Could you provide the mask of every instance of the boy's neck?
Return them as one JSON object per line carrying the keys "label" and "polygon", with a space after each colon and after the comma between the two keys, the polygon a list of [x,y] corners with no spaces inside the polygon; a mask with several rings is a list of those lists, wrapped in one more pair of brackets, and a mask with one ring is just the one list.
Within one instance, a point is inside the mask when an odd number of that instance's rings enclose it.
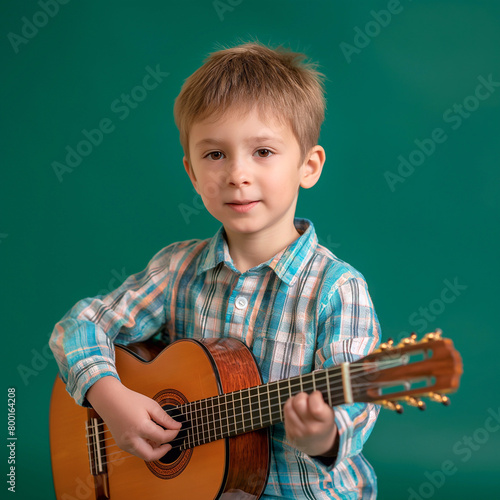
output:
{"label": "boy's neck", "polygon": [[226,234],[229,250],[234,266],[242,273],[260,264],[269,260],[296,240],[300,235],[294,225],[279,235],[274,231],[270,230],[256,234],[231,233],[226,230]]}

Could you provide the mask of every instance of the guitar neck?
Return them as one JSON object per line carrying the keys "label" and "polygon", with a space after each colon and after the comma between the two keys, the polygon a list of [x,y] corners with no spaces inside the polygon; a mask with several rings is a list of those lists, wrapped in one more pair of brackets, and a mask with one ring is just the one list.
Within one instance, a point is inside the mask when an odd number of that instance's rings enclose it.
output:
{"label": "guitar neck", "polygon": [[169,413],[175,418],[181,417],[187,424],[184,442],[180,449],[190,448],[216,440],[229,437],[264,428],[284,421],[283,407],[287,399],[301,392],[312,393],[318,389],[330,406],[335,406],[352,401],[348,362],[343,365],[317,371],[307,374],[209,398],[188,403],[179,406]]}
{"label": "guitar neck", "polygon": [[343,363],[337,366],[290,378],[180,405],[168,411],[173,418],[178,418],[184,423],[180,448],[187,449],[216,440],[235,436],[276,424],[284,420],[283,409],[285,402],[291,397],[301,392],[310,393],[319,390],[328,404],[332,407],[355,402],[377,402],[399,412],[402,406],[397,401],[405,401],[412,406],[426,407],[416,396],[425,395],[446,405],[449,400],[436,392],[457,390],[462,369],[461,359],[449,339],[443,339],[438,331],[426,335],[422,341],[416,342],[413,336],[404,340],[395,348],[389,343],[382,344],[379,350],[353,363]]}

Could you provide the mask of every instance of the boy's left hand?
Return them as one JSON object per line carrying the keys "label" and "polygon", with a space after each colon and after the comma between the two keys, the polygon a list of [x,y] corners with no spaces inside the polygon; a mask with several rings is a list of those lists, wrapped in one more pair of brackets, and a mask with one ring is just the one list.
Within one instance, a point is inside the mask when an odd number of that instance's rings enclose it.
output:
{"label": "boy's left hand", "polygon": [[311,456],[318,456],[325,455],[332,451],[337,439],[337,428],[334,417],[334,410],[325,403],[321,392],[317,391],[311,394],[301,393],[288,399],[284,406],[284,418],[286,434],[288,439],[294,447]]}

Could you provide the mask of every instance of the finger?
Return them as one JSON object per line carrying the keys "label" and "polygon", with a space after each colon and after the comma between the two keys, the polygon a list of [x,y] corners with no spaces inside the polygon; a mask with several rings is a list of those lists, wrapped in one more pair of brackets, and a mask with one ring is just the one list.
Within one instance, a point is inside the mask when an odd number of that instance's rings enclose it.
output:
{"label": "finger", "polygon": [[180,429],[165,429],[154,422],[155,421],[150,420],[145,423],[145,424],[141,430],[140,435],[143,438],[150,441],[157,446],[161,445],[165,443],[169,442],[175,438],[179,432]]}
{"label": "finger", "polygon": [[295,396],[289,399],[291,407],[296,415],[302,420],[307,418],[307,414],[309,413],[308,402],[308,395],[305,393],[300,393]]}
{"label": "finger", "polygon": [[303,427],[303,423],[301,419],[294,409],[293,403],[290,399],[285,406],[285,428],[287,429],[287,433],[289,432],[294,435],[299,433]]}
{"label": "finger", "polygon": [[139,439],[130,446],[130,449],[126,450],[142,459],[146,461],[150,461],[157,460],[164,456],[172,448],[170,444],[166,443],[159,446],[155,446],[146,440],[142,439]]}
{"label": "finger", "polygon": [[309,413],[314,419],[319,421],[323,421],[329,417],[331,413],[331,409],[325,402],[322,395],[320,391],[315,391],[309,396],[308,401],[308,409]]}
{"label": "finger", "polygon": [[147,461],[159,460],[160,459],[167,453],[172,449],[172,447],[169,443],[165,443],[160,446],[156,447],[152,447],[148,458]]}

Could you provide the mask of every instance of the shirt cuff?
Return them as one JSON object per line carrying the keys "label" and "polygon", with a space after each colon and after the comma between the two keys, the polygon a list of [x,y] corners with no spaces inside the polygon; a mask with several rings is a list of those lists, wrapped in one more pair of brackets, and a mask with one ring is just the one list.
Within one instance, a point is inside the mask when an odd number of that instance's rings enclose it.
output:
{"label": "shirt cuff", "polygon": [[113,362],[106,360],[101,357],[91,357],[77,363],[72,369],[69,374],[66,386],[68,392],[75,400],[77,404],[86,407],[91,407],[85,396],[90,387],[98,380],[106,376],[112,376],[120,380]]}
{"label": "shirt cuff", "polygon": [[380,407],[370,403],[356,403],[347,405],[341,405],[335,408],[335,420],[337,424],[339,436],[338,451],[337,458],[334,465],[335,466],[347,458],[357,455],[362,452],[363,445],[370,435],[377,418]]}

